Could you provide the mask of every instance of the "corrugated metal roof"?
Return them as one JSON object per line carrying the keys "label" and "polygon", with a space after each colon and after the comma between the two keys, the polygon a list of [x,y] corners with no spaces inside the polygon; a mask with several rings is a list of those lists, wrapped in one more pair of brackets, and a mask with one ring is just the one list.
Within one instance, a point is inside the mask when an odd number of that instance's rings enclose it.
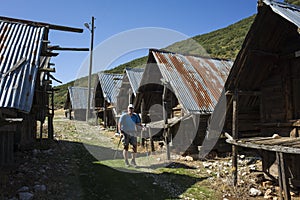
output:
{"label": "corrugated metal roof", "polygon": [[[73,110],[80,109],[85,109],[87,108],[87,104],[88,88],[86,87],[68,87],[68,89],[70,100],[72,107]],[[91,104],[90,105],[90,109],[94,108],[93,107],[92,103],[93,101],[93,95],[92,95],[94,90],[95,89],[91,88],[91,93],[90,100]]]}
{"label": "corrugated metal roof", "polygon": [[100,72],[101,73],[98,73],[99,80],[102,90],[104,98],[106,98],[107,102],[110,103],[115,104],[117,101],[117,96],[119,89],[120,88],[123,76],[122,74],[112,74]]}
{"label": "corrugated metal roof", "polygon": [[134,95],[136,96],[136,93],[140,85],[141,80],[144,72],[144,69],[142,68],[126,68],[125,71],[126,74],[124,75],[127,75],[130,83],[131,87],[133,90]]}
{"label": "corrugated metal roof", "polygon": [[26,112],[29,112],[31,109],[34,93],[37,73],[40,61],[39,58],[41,51],[42,41],[46,27],[38,27],[17,23],[11,23],[0,21],[0,107],[12,108]]}
{"label": "corrugated metal roof", "polygon": [[211,113],[217,103],[219,98],[233,62],[231,61],[191,56],[186,56],[178,54],[156,51],[151,51],[154,57],[164,79],[169,83],[183,108],[189,113]]}
{"label": "corrugated metal roof", "polygon": [[273,11],[286,19],[294,24],[298,27],[300,27],[300,8],[297,6],[289,4],[278,2],[267,0],[263,0],[263,1],[266,5],[270,6]]}

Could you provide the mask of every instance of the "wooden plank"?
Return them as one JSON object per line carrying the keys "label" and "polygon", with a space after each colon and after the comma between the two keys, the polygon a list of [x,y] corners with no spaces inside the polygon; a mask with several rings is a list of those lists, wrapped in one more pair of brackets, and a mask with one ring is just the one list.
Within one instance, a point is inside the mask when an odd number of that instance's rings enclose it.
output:
{"label": "wooden plank", "polygon": [[256,141],[254,142],[258,144],[273,145],[282,145],[286,143],[286,142],[290,142],[295,140],[295,138],[277,138],[279,139],[275,139],[267,141]]}
{"label": "wooden plank", "polygon": [[295,154],[300,154],[300,148],[294,147],[288,147],[277,145],[273,145],[257,144],[252,142],[248,142],[235,140],[227,139],[226,142],[239,146],[250,148],[259,149],[276,152],[288,153]]}

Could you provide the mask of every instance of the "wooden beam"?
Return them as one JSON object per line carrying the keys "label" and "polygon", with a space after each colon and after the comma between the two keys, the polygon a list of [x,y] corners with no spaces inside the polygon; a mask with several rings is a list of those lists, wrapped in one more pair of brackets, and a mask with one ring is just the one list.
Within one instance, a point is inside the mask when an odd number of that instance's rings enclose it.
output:
{"label": "wooden beam", "polygon": [[83,29],[70,27],[66,26],[50,24],[49,23],[39,22],[27,20],[22,19],[12,18],[1,16],[0,15],[0,20],[3,21],[18,23],[28,24],[33,26],[37,26],[48,27],[50,29],[62,31],[74,32],[81,33],[83,32]]}
{"label": "wooden beam", "polygon": [[14,124],[21,123],[23,120],[23,118],[0,118],[0,127],[2,126]]}
{"label": "wooden beam", "polygon": [[[260,96],[261,94],[261,92],[259,91],[244,91],[238,90],[240,91],[236,91],[236,92],[238,95],[249,96]],[[226,91],[225,94],[226,96],[230,96],[231,94],[231,96],[235,94],[235,92],[233,91]]]}
{"label": "wooden beam", "polygon": [[55,68],[39,68],[39,71],[42,72],[56,72]]}
{"label": "wooden beam", "polygon": [[81,48],[67,47],[53,46],[48,46],[49,51],[50,50],[54,50],[67,51],[89,51],[89,48]]}
{"label": "wooden beam", "polygon": [[59,80],[54,77],[53,75],[49,74],[49,78],[53,79],[54,80],[59,83],[61,83],[63,82]]}
{"label": "wooden beam", "polygon": [[41,56],[52,57],[57,57],[55,56],[59,55],[59,53],[55,53],[47,51],[48,52],[43,52],[42,51]]}

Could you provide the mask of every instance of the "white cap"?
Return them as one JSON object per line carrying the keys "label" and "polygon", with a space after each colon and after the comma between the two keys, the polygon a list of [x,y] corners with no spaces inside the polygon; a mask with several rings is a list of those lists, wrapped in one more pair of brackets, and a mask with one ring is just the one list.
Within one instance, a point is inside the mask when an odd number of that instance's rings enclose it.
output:
{"label": "white cap", "polygon": [[129,104],[128,107],[129,108],[134,108],[133,104]]}

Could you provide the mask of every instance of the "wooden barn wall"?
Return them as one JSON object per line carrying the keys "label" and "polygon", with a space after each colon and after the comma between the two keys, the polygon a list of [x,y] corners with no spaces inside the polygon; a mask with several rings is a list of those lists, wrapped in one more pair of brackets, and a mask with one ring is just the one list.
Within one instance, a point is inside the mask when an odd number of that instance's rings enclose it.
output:
{"label": "wooden barn wall", "polygon": [[[75,120],[84,121],[86,120],[86,109],[75,109],[77,110],[73,110],[74,116],[74,118]],[[92,112],[94,111],[90,110],[92,114]]]}
{"label": "wooden barn wall", "polygon": [[116,121],[114,117],[112,109],[108,109],[110,110],[107,110],[106,116],[107,114],[106,118],[107,122],[106,123],[108,127],[113,126],[113,127],[116,126]]}
{"label": "wooden barn wall", "polygon": [[289,171],[288,176],[290,179],[290,183],[291,181],[292,185],[298,187],[299,190],[300,186],[300,176],[299,163],[300,155],[289,154],[285,154],[285,161],[287,166],[289,166]]}
{"label": "wooden barn wall", "polygon": [[117,98],[117,113],[122,113],[123,111],[127,111],[127,107],[129,103],[129,98],[128,93],[129,87],[123,87],[119,89],[121,90],[120,91],[119,94]]}
{"label": "wooden barn wall", "polygon": [[156,109],[151,109],[150,111],[151,106],[156,105],[154,104],[162,105],[162,94],[159,92],[154,92],[148,91],[150,92],[145,92],[143,93],[143,97],[141,103],[142,112],[141,110],[142,118],[142,123],[148,123],[152,121],[159,121],[163,119],[162,112],[162,109],[159,109],[161,112],[153,112],[151,113],[152,110],[158,110]]}
{"label": "wooden barn wall", "polygon": [[206,135],[207,128],[208,124],[208,121],[211,115],[207,114],[209,115],[200,115],[200,119],[198,129],[197,128],[197,133],[195,139],[194,139],[192,144],[197,146],[201,146]]}
{"label": "wooden barn wall", "polygon": [[287,63],[289,63],[291,67],[290,72],[291,70],[291,82],[292,88],[290,92],[292,97],[291,100],[293,102],[292,106],[293,110],[293,118],[296,119],[300,119],[300,58],[296,58],[296,59],[291,60]]}
{"label": "wooden barn wall", "polygon": [[[278,66],[275,66],[270,75],[262,84],[262,104],[261,117],[262,125],[265,123],[286,123],[295,120],[299,119],[300,108],[299,104],[300,100],[300,83],[299,79],[300,75],[299,64],[299,58],[291,60],[284,60],[280,62]],[[279,126],[274,125],[269,127],[267,126],[262,126],[262,135],[267,136],[271,136],[276,133],[282,136],[290,136],[290,135],[295,127],[291,125]]]}
{"label": "wooden barn wall", "polygon": [[101,88],[100,82],[98,82],[95,92],[95,99],[94,97],[95,103],[95,107],[96,109],[104,106],[104,102],[105,102],[102,90],[102,86]]}
{"label": "wooden barn wall", "polygon": [[[259,96],[244,96],[244,95],[238,97],[238,127],[239,137],[252,137],[260,135],[260,129],[257,124],[260,123],[260,101],[261,97]],[[228,109],[231,109],[226,112],[226,120],[224,126],[224,131],[227,132],[231,133],[232,127],[232,102]],[[227,96],[227,102],[231,102],[231,100],[232,96]]]}
{"label": "wooden barn wall", "polygon": [[[150,89],[143,93],[143,96],[141,101],[141,105],[142,111],[141,110],[142,118],[142,123],[146,123],[163,120],[162,97],[162,90],[163,89],[154,91],[156,90],[151,91]],[[168,118],[171,118],[179,114],[175,111],[172,109],[178,105],[178,100],[175,95],[175,94],[168,90],[167,89],[166,110]]]}
{"label": "wooden barn wall", "polygon": [[15,139],[15,144],[16,146],[21,148],[25,148],[32,145],[35,141],[37,132],[37,121],[35,120],[35,116],[32,114],[18,113],[18,117],[23,119],[22,123],[18,123],[17,125]]}
{"label": "wooden barn wall", "polygon": [[[197,154],[198,152],[198,146],[201,146],[206,135],[206,132],[210,115],[196,115],[195,114],[194,119],[191,117],[180,122],[173,126],[170,131],[172,135],[173,139],[174,137],[175,139],[173,142],[174,150],[178,153],[186,155],[191,154]],[[179,134],[181,135],[176,135]]]}
{"label": "wooden barn wall", "polygon": [[[15,143],[14,139],[17,128],[18,127],[14,124],[12,124],[8,125],[0,126],[0,166],[8,165],[13,163],[14,159],[14,151]],[[17,117],[17,113],[12,110],[8,109],[0,109],[0,111],[3,117],[6,118],[15,118]]]}
{"label": "wooden barn wall", "polygon": [[0,127],[0,166],[12,164],[14,161],[14,135],[16,131],[16,125],[8,125]]}
{"label": "wooden barn wall", "polygon": [[127,107],[129,103],[133,103],[133,99],[129,99],[133,97],[132,93],[131,86],[129,82],[128,76],[124,76],[126,77],[122,80],[122,84],[120,88],[119,89],[119,93],[117,97],[117,113],[121,113],[125,111],[127,111]]}

